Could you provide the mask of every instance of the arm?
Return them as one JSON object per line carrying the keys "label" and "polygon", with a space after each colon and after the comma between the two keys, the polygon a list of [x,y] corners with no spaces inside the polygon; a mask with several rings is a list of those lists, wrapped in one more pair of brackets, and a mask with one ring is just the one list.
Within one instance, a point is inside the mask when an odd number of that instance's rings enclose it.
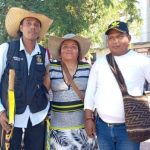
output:
{"label": "arm", "polygon": [[44,78],[44,84],[43,82],[44,86],[48,89],[46,90],[50,90],[50,79],[49,75],[50,65],[49,63],[46,67],[46,72]]}
{"label": "arm", "polygon": [[94,108],[94,99],[96,91],[97,83],[97,78],[96,65],[95,63],[92,67],[89,78],[87,87],[85,97],[84,107],[85,111],[85,129],[87,133],[88,136],[92,138],[95,136],[95,122],[93,114]]}
{"label": "arm", "polygon": [[95,131],[96,133],[95,128],[95,121],[93,115],[93,111],[88,109],[85,109],[85,129],[87,134],[90,138],[94,138],[95,136]]}
{"label": "arm", "polygon": [[[1,79],[5,69],[6,65],[7,58],[8,44],[6,43],[4,43],[0,45],[0,81],[1,83]],[[5,109],[2,104],[1,101],[1,96],[0,99],[0,112],[4,111]]]}
{"label": "arm", "polygon": [[49,77],[50,63],[47,49],[46,51],[45,56],[45,62],[46,72],[44,78],[44,82],[43,83],[45,87],[46,87],[49,92],[50,88],[50,77]]}
{"label": "arm", "polygon": [[143,65],[144,67],[143,66],[144,76],[145,78],[150,85],[150,58],[146,58],[146,60],[142,63],[144,63]]}
{"label": "arm", "polygon": [[[0,45],[0,81],[1,83],[1,79],[5,69],[6,65],[7,58],[8,44],[6,43],[4,43]],[[5,109],[2,104],[1,101],[1,96],[0,99],[0,124],[1,124],[3,129],[8,132],[9,132],[10,128],[10,126],[8,124],[8,120],[6,114]]]}

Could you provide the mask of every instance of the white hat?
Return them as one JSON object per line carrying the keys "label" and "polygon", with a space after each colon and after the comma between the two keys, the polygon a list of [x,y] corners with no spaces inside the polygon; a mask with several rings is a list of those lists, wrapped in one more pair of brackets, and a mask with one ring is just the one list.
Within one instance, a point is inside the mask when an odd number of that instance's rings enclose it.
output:
{"label": "white hat", "polygon": [[21,8],[13,7],[11,8],[10,8],[6,16],[5,22],[5,26],[7,31],[10,36],[14,37],[18,37],[18,32],[20,24],[20,23],[24,18],[31,17],[35,18],[39,20],[41,24],[41,28],[40,35],[39,34],[40,39],[44,37],[45,34],[48,30],[53,21],[53,20],[42,14],[37,13],[26,10]]}
{"label": "white hat", "polygon": [[58,53],[61,43],[66,40],[73,40],[78,42],[80,46],[82,57],[84,57],[88,51],[90,47],[90,45],[91,43],[89,38],[85,38],[74,34],[72,33],[68,33],[70,34],[67,34],[63,37],[50,36],[48,42],[48,47],[51,53],[53,58],[55,59],[59,59],[59,55]]}

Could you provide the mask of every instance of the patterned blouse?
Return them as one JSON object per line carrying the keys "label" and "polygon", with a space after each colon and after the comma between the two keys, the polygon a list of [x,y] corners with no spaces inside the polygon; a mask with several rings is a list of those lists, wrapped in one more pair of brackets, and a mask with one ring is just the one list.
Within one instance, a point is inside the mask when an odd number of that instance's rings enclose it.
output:
{"label": "patterned blouse", "polygon": [[[61,63],[59,62],[52,62],[50,68],[50,69],[51,89],[53,94],[52,110],[51,115],[51,128],[53,129],[57,129],[61,130],[65,129],[76,129],[83,128],[84,126],[84,122],[83,103],[80,99],[76,93],[72,88],[71,85],[67,85],[67,84],[64,79],[63,71],[62,70]],[[87,63],[83,62],[79,62],[75,73],[73,76],[73,79],[75,83],[83,95],[84,94],[86,89],[90,70],[90,65]]]}

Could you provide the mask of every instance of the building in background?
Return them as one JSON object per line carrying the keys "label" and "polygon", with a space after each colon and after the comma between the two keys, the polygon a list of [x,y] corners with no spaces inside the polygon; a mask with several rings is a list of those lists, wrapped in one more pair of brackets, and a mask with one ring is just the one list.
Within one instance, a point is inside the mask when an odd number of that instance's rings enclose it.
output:
{"label": "building in background", "polygon": [[141,17],[143,20],[143,24],[141,28],[140,35],[141,36],[137,37],[133,34],[131,34],[132,36],[132,43],[139,43],[144,42],[142,43],[150,42],[150,0],[138,0],[138,2],[139,2],[137,7],[141,10]]}
{"label": "building in background", "polygon": [[140,36],[138,37],[136,37],[136,35],[131,33],[132,39],[131,43],[132,43],[133,48],[138,52],[142,53],[146,55],[150,55],[150,0],[138,0],[139,4],[138,3],[138,7],[141,11],[141,17],[143,20],[143,25],[141,27]]}

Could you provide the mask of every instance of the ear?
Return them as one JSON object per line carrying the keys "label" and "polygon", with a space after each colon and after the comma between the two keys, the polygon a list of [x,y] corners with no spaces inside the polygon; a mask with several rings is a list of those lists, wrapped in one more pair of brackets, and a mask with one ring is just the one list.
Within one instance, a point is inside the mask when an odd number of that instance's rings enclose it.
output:
{"label": "ear", "polygon": [[130,42],[131,40],[131,35],[128,35],[128,38]]}
{"label": "ear", "polygon": [[21,26],[20,24],[19,28],[22,33],[23,28],[22,24]]}

